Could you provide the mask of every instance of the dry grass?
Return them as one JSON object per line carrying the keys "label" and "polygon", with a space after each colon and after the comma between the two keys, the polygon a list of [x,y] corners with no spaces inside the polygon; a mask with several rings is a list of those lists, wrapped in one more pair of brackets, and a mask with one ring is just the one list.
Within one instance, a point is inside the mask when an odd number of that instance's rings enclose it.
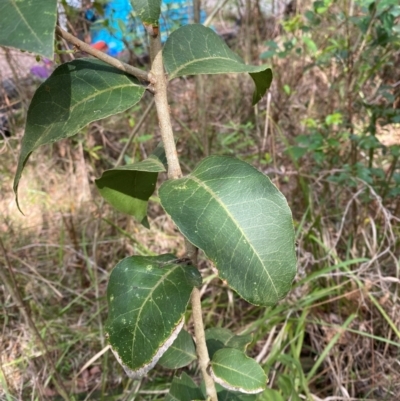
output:
{"label": "dry grass", "polygon": [[[79,180],[66,181],[67,172],[55,167],[48,148],[40,158],[33,157],[21,185],[21,199],[25,217],[19,213],[14,205],[14,196],[11,190],[12,174],[4,174],[2,178],[1,203],[3,210],[1,216],[2,238],[23,299],[50,351],[50,356],[58,365],[66,387],[72,394],[99,389],[105,379],[109,390],[121,384],[121,372],[112,359],[104,372],[102,364],[97,359],[85,370],[77,375],[86,362],[105,347],[103,325],[107,315],[105,293],[110,271],[117,261],[128,255],[174,252],[181,253],[182,249],[171,223],[160,215],[159,206],[153,206],[151,212],[154,217],[151,231],[116,213],[106,205],[102,206],[98,194],[89,192],[90,200],[83,200]],[[9,392],[22,400],[31,394],[39,399],[47,399],[55,394],[49,383],[49,368],[41,355],[40,349],[32,337],[30,330],[12,299],[2,285],[1,297],[3,308],[2,314],[1,361],[3,377]],[[5,255],[1,254],[1,264],[5,266]],[[79,172],[79,163],[71,161]],[[3,155],[3,161],[9,155]]]}
{"label": "dry grass", "polygon": [[[400,303],[398,290],[400,282],[400,221],[396,213],[398,200],[383,198],[378,189],[358,178],[354,187],[330,182],[329,176],[342,170],[342,166],[316,170],[311,157],[305,158],[299,167],[284,151],[299,133],[307,133],[307,127],[299,123],[305,116],[321,120],[339,106],[342,99],[331,89],[331,82],[340,75],[336,67],[303,69],[311,60],[299,57],[276,60],[268,148],[273,161],[268,163],[259,151],[265,119],[265,103],[261,104],[256,115],[250,106],[251,84],[247,77],[211,77],[205,81],[204,104],[213,106],[204,110],[205,119],[211,124],[205,133],[197,116],[198,102],[194,80],[176,81],[170,87],[173,117],[184,168],[188,172],[204,154],[204,134],[215,153],[232,151],[269,173],[288,200],[293,211],[298,245],[298,274],[292,293],[274,309],[254,307],[241,300],[218,279],[212,266],[203,258],[199,264],[206,281],[202,291],[206,326],[225,326],[238,333],[254,333],[254,340],[249,352],[264,366],[269,378],[269,387],[312,401],[365,400],[397,401],[400,397]],[[11,187],[22,132],[1,142],[0,235],[6,250],[0,257],[2,268],[9,259],[25,304],[49,350],[48,358],[44,357],[18,307],[3,284],[0,288],[2,333],[0,347],[0,398],[9,400],[56,399],[49,359],[53,360],[69,393],[89,400],[106,399],[125,400],[161,400],[173,374],[158,368],[140,383],[128,380],[106,347],[103,328],[107,313],[105,293],[110,271],[119,259],[129,255],[173,252],[180,256],[183,252],[182,240],[171,222],[163,214],[156,198],[150,207],[151,231],[146,229],[102,203],[92,184],[101,171],[112,166],[123,146],[122,140],[130,130],[129,117],[139,118],[145,105],[113,118],[93,124],[76,138],[32,154],[19,188],[24,217],[17,211]],[[132,158],[144,157],[157,142],[157,124],[152,114],[138,136],[153,134],[149,141],[135,140],[127,155]],[[376,165],[390,165],[391,160],[383,152],[374,158]],[[352,146],[349,141],[342,143],[340,155],[342,162]],[[233,131],[240,132],[234,142],[224,143]],[[363,132],[363,116],[354,116]],[[288,97],[281,88],[291,86],[292,94]],[[365,88],[366,95],[373,94],[373,88]],[[195,366],[188,368],[196,376]]]}

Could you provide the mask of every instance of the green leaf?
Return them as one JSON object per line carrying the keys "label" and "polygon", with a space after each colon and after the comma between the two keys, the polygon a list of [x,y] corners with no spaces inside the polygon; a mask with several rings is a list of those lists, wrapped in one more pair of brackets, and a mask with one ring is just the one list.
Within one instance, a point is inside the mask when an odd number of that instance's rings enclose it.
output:
{"label": "green leaf", "polygon": [[255,394],[244,394],[236,392],[229,391],[225,389],[217,384],[216,385],[218,400],[219,401],[255,401],[257,397]]}
{"label": "green leaf", "polygon": [[114,354],[122,365],[130,378],[140,378],[153,368],[163,354],[171,345],[179,334],[183,324],[186,309],[193,287],[201,285],[201,277],[196,268],[168,254],[152,257],[131,256],[119,262],[112,272],[107,289],[107,296],[109,307],[109,314],[106,326],[107,335]]}
{"label": "green leaf", "polygon": [[284,399],[281,394],[277,391],[272,389],[267,388],[262,394],[259,398],[259,401],[284,401]]}
{"label": "green leaf", "polygon": [[159,146],[155,151],[148,159],[128,165],[123,166],[104,171],[101,177],[95,180],[96,185],[100,193],[113,207],[119,211],[133,216],[146,227],[149,228],[149,224],[147,218],[147,207],[149,198],[153,194],[156,184],[159,172],[166,171],[164,166],[165,154],[163,147]]}
{"label": "green leaf", "polygon": [[218,270],[220,277],[244,299],[256,305],[273,305],[285,296],[290,289],[296,272],[296,261],[293,223],[290,209],[285,198],[271,182],[269,178],[248,164],[235,158],[224,156],[212,156],[203,160],[189,176],[164,182],[159,191],[161,203],[185,237],[198,248],[202,249],[213,262]]}
{"label": "green leaf", "polygon": [[227,347],[232,348],[240,349],[243,353],[252,340],[252,335],[236,335],[228,329],[222,328],[210,328],[205,331],[206,339],[206,343],[208,352],[211,359],[214,353],[220,349]]}
{"label": "green leaf", "polygon": [[317,46],[314,41],[311,38],[304,36],[303,35],[302,39],[304,43],[305,44],[312,55],[316,55],[315,54],[318,50]]}
{"label": "green leaf", "polygon": [[115,68],[98,60],[90,59],[79,59],[59,66],[53,73],[38,89],[34,95],[28,110],[27,120],[14,182],[14,190],[17,196],[18,185],[24,167],[30,154],[40,146],[45,144],[52,143],[75,134],[82,128],[89,123],[125,110],[137,103],[141,98],[145,90],[134,77],[130,76]]}
{"label": "green leaf", "polygon": [[131,0],[131,2],[135,12],[139,17],[145,25],[149,25],[157,27],[159,24],[159,19],[161,7],[161,0]]}
{"label": "green leaf", "polygon": [[193,24],[184,26],[173,32],[167,40],[163,50],[163,56],[165,67],[170,79],[186,75],[209,74],[236,73],[250,73],[256,85],[256,89],[253,98],[253,104],[259,101],[264,95],[271,83],[272,77],[272,73],[270,69],[265,66],[256,66],[246,65],[241,58],[228,47],[221,37],[220,37],[211,29],[199,24]]}
{"label": "green leaf", "polygon": [[265,389],[267,378],[262,368],[255,360],[248,357],[241,351],[233,348],[224,348],[216,352],[212,357],[210,373],[214,380],[223,387],[229,390],[249,394],[256,394],[261,392]]}
{"label": "green leaf", "polygon": [[289,375],[285,374],[281,374],[279,375],[278,376],[278,385],[280,390],[282,390],[282,391],[285,396],[285,398],[290,398],[294,392],[295,390],[294,384],[292,379]]}
{"label": "green leaf", "polygon": [[297,161],[306,154],[309,150],[310,149],[306,147],[296,146],[291,146],[287,148],[286,152],[293,158]]}
{"label": "green leaf", "polygon": [[185,401],[202,400],[206,400],[201,390],[186,373],[183,372],[180,378],[175,376],[172,382],[170,390],[165,399],[165,401]]}
{"label": "green leaf", "polygon": [[271,69],[266,69],[266,70],[256,73],[250,73],[250,75],[254,82],[256,88],[253,94],[253,98],[252,103],[253,106],[259,102],[263,97],[270,86],[272,81],[272,73]]}
{"label": "green leaf", "polygon": [[0,45],[9,46],[40,54],[51,59],[53,58],[54,50],[54,35],[57,11],[57,0],[0,0]]}
{"label": "green leaf", "polygon": [[196,353],[194,342],[190,334],[186,330],[181,330],[178,336],[174,342],[162,356],[158,363],[165,368],[172,369],[176,369],[184,367],[188,365],[197,358]]}

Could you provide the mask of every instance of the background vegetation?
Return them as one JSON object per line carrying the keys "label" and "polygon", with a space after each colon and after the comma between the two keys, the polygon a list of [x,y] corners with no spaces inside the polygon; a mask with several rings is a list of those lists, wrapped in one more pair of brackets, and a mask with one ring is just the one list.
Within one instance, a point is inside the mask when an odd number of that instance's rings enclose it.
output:
{"label": "background vegetation", "polygon": [[[293,212],[298,248],[298,274],[290,296],[274,308],[255,307],[241,300],[218,279],[211,265],[201,258],[201,270],[211,276],[202,289],[206,326],[226,327],[239,334],[254,333],[249,353],[261,363],[268,375],[270,390],[260,395],[259,400],[400,400],[400,239],[400,7],[397,0],[353,0],[293,1],[288,4],[250,0],[244,3],[228,1],[215,17],[213,26],[248,63],[270,63],[275,77],[269,95],[255,108],[251,107],[252,82],[244,76],[209,76],[201,80],[187,78],[184,86],[176,79],[169,87],[172,116],[185,174],[191,171],[201,157],[210,154],[233,154],[265,171],[287,198]],[[159,141],[158,126],[150,98],[122,114],[91,124],[78,135],[32,155],[20,186],[20,198],[25,217],[17,212],[12,187],[27,104],[38,83],[25,75],[30,56],[3,48],[1,52],[1,118],[0,265],[15,274],[14,286],[20,292],[73,400],[162,400],[173,375],[159,367],[139,383],[126,378],[120,366],[106,348],[103,327],[107,315],[105,293],[110,272],[117,261],[125,256],[172,252],[183,255],[179,235],[162,212],[156,195],[150,205],[150,231],[103,203],[93,184],[104,169],[112,167],[120,157],[126,162],[142,159]],[[9,293],[1,286],[0,398],[5,400],[56,399],[56,392],[49,384],[49,367]],[[70,15],[71,25],[78,26],[81,20],[79,15]],[[82,54],[74,52],[58,56],[67,60]],[[215,6],[206,3],[209,12]]]}

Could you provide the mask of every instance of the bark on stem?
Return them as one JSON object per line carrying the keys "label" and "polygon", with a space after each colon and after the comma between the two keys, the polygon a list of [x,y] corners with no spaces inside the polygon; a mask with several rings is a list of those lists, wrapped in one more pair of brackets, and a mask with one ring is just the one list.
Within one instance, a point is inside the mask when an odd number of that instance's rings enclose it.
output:
{"label": "bark on stem", "polygon": [[[154,97],[159,123],[161,135],[165,150],[168,166],[168,179],[175,179],[180,178],[182,174],[176,149],[170,116],[170,111],[167,96],[167,82],[164,70],[160,37],[150,37],[150,54],[152,62],[152,67],[149,78],[154,90]],[[200,295],[199,289],[194,288],[191,299],[193,317],[196,341],[196,345],[200,368],[205,382],[207,395],[211,401],[218,401],[214,382],[207,372],[207,367],[210,361],[206,345],[202,314]],[[197,248],[193,246],[187,239],[185,242],[187,256],[189,257],[194,265],[197,265]]]}
{"label": "bark on stem", "polygon": [[207,348],[205,339],[205,335],[202,317],[201,301],[200,296],[200,291],[198,288],[194,288],[191,296],[192,312],[193,316],[194,326],[196,341],[196,349],[198,356],[199,364],[205,383],[207,394],[211,401],[218,401],[215,385],[214,381],[208,373],[207,368],[210,361]]}
{"label": "bark on stem", "polygon": [[175,143],[170,116],[170,111],[167,98],[167,82],[164,70],[161,47],[160,35],[155,38],[150,37],[150,50],[152,62],[152,68],[150,74],[150,82],[154,88],[154,97],[159,123],[161,135],[165,150],[168,166],[168,179],[176,179],[181,177],[182,175],[177,153]]}

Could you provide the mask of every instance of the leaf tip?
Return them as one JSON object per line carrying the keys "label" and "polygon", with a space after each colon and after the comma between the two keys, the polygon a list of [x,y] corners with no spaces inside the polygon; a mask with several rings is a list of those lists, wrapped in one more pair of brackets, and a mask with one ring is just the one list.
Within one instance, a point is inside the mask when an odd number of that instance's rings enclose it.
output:
{"label": "leaf tip", "polygon": [[267,91],[270,87],[273,77],[271,68],[268,68],[260,72],[254,73],[249,73],[254,82],[256,87],[253,94],[252,106],[254,106],[263,98]]}
{"label": "leaf tip", "polygon": [[19,179],[16,178],[14,182],[13,189],[13,190],[15,194],[15,201],[18,209],[20,213],[24,216],[26,216],[25,215],[22,210],[20,206],[18,195],[18,189]]}
{"label": "leaf tip", "polygon": [[150,226],[147,215],[145,215],[143,219],[142,218],[141,223],[145,228],[150,229]]}

